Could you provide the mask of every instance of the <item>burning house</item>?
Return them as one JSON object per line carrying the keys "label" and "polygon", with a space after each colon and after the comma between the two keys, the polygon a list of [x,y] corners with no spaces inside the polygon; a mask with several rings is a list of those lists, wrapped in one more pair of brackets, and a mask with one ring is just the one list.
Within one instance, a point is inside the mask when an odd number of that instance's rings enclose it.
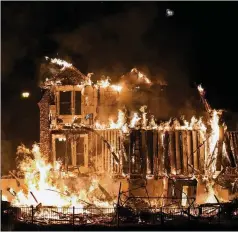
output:
{"label": "burning house", "polygon": [[[166,83],[152,83],[146,75],[135,69],[120,78],[119,83],[113,85],[108,77],[93,83],[91,74],[85,75],[67,62],[51,58],[51,62],[61,66],[61,70],[50,78],[45,80],[41,86],[43,95],[39,103],[40,115],[40,148],[36,146],[30,151],[23,147],[18,149],[19,154],[27,154],[34,157],[33,161],[25,160],[20,162],[21,169],[25,171],[25,181],[27,185],[24,191],[12,195],[18,196],[18,200],[14,199],[15,204],[20,205],[38,204],[40,202],[46,205],[54,204],[61,205],[82,205],[82,201],[87,202],[92,201],[96,205],[112,205],[117,198],[119,185],[121,183],[121,191],[128,192],[127,196],[154,197],[160,198],[160,205],[173,204],[181,206],[187,206],[191,204],[191,199],[196,199],[196,204],[219,201],[228,201],[231,195],[236,193],[236,185],[238,158],[238,139],[237,132],[228,132],[225,124],[221,122],[221,112],[211,109],[205,98],[205,93],[200,85],[198,89],[208,114],[208,122],[193,117],[190,122],[178,120],[171,120],[159,123],[153,115],[163,118],[167,116],[166,110]],[[45,199],[42,195],[42,191],[47,191],[46,195],[53,191],[63,191],[67,196],[51,199]],[[68,179],[57,185],[52,179]],[[93,177],[97,177],[88,185],[85,181]],[[74,187],[82,180],[80,187],[73,191]],[[36,183],[33,179],[40,173]],[[52,169],[54,174],[49,174]],[[81,192],[87,187],[87,191]],[[155,93],[152,98],[151,92]],[[99,188],[100,194],[96,192]],[[95,198],[100,195],[104,196]]]}

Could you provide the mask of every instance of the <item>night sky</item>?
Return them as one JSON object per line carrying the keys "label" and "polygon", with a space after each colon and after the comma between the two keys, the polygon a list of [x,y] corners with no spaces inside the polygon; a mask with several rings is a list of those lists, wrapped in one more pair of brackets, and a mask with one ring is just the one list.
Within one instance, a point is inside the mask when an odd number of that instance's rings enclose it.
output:
{"label": "night sky", "polygon": [[[107,73],[111,76],[123,74],[135,66],[149,70],[152,76],[165,79],[179,91],[183,94],[183,83],[194,89],[194,83],[202,83],[208,92],[207,97],[212,106],[238,112],[237,73],[238,36],[237,32],[238,13],[238,2],[116,2],[2,2],[2,61],[1,65],[2,97],[2,139],[21,141],[27,144],[39,140],[39,112],[37,104],[42,93],[38,87],[39,79],[39,67],[45,56],[62,58],[72,62],[81,72]],[[28,99],[21,99],[21,92],[25,90],[29,90],[32,96]],[[174,11],[174,15],[170,17],[165,16],[167,7]]]}

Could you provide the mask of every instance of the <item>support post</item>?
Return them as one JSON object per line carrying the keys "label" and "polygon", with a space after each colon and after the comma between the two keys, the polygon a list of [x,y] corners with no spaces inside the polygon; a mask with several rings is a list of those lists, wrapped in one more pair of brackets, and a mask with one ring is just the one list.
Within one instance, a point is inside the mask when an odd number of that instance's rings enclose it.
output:
{"label": "support post", "polygon": [[224,128],[223,126],[219,126],[219,135],[218,148],[218,152],[216,162],[216,171],[221,171],[222,161],[222,152],[223,148],[224,136]]}
{"label": "support post", "polygon": [[[199,143],[200,147],[199,152],[199,169],[201,173],[204,173],[205,155],[205,150],[206,150],[204,141],[205,139],[205,135],[204,137],[203,132],[200,131],[199,134]],[[202,144],[204,145],[201,145]]]}
{"label": "support post", "polygon": [[163,132],[159,131],[158,132],[158,161],[159,171],[159,175],[162,175],[164,171],[164,161],[163,157],[164,153],[163,148]]}
{"label": "support post", "polygon": [[188,171],[188,163],[187,148],[187,133],[186,131],[182,131],[182,137],[183,143],[182,141],[183,153],[183,174],[186,175],[187,175]]}
{"label": "support post", "polygon": [[188,164],[188,173],[191,174],[192,174],[193,170],[192,168],[193,166],[193,154],[192,150],[193,152],[192,145],[192,131],[188,130],[187,133],[187,148]]}
{"label": "support post", "polygon": [[169,154],[171,171],[170,172],[171,174],[176,175],[175,157],[175,136],[174,131],[170,131],[169,134]]}
{"label": "support post", "polygon": [[175,131],[175,135],[176,147],[176,172],[177,174],[181,174],[181,159],[180,144],[180,131]]}
{"label": "support post", "polygon": [[194,130],[192,132],[193,148],[193,154],[194,166],[195,170],[198,170],[199,164],[198,153],[199,155],[198,144],[198,136],[197,134],[198,132]]}
{"label": "support post", "polygon": [[164,151],[163,149],[164,153],[163,157],[164,161],[164,169],[166,174],[169,174],[170,172],[170,167],[169,152],[169,133],[166,131],[164,135],[164,142],[163,140],[164,147]]}

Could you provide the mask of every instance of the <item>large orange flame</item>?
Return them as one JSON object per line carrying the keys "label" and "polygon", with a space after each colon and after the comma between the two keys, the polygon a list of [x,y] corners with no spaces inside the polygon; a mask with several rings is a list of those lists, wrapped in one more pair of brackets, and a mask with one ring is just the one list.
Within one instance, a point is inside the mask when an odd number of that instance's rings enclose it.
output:
{"label": "large orange flame", "polygon": [[[32,205],[35,206],[40,203],[44,206],[54,206],[61,207],[68,206],[66,207],[74,206],[78,208],[82,208],[86,205],[81,202],[89,202],[101,207],[111,207],[114,202],[102,201],[94,196],[92,199],[89,194],[98,187],[99,180],[95,177],[89,178],[91,182],[90,183],[89,187],[81,186],[79,191],[71,190],[67,185],[60,177],[60,173],[54,172],[61,168],[61,163],[57,162],[54,170],[53,167],[47,160],[40,152],[38,145],[34,144],[32,151],[33,159],[24,159],[20,162],[19,167],[24,173],[25,179],[24,177],[25,189],[20,191],[16,193],[16,197],[13,199],[12,204],[16,206],[28,206]],[[25,149],[28,153],[29,149],[21,148],[21,152]],[[66,174],[64,178],[67,178]]]}

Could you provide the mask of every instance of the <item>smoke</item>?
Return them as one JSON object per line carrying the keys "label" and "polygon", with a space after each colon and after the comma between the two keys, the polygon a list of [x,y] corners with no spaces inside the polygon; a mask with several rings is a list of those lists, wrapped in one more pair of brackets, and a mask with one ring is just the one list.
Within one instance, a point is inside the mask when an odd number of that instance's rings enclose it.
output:
{"label": "smoke", "polygon": [[114,76],[119,76],[131,69],[135,65],[147,64],[146,60],[156,56],[156,52],[148,48],[146,42],[146,38],[144,38],[157,16],[157,11],[153,4],[142,4],[141,6],[130,9],[125,9],[125,11],[114,15],[106,16],[95,22],[86,23],[82,26],[80,26],[70,33],[61,33],[53,36],[59,44],[59,54],[70,54],[77,57],[77,64],[80,70],[82,64],[84,65],[83,69],[87,69],[89,71],[95,72],[99,75],[104,74],[109,75],[113,78]]}
{"label": "smoke", "polygon": [[[17,77],[34,75],[37,71],[36,67],[30,67],[36,65],[39,61],[39,57],[50,56],[54,53],[59,58],[65,59],[70,62],[81,71],[84,73],[92,72],[96,74],[92,77],[96,80],[100,79],[101,75],[110,76],[113,82],[117,82],[121,76],[135,67],[144,72],[154,82],[162,82],[166,81],[168,84],[166,91],[168,104],[159,111],[167,112],[163,117],[178,115],[186,111],[186,100],[195,110],[195,104],[190,100],[192,95],[197,90],[190,91],[188,66],[189,54],[191,47],[191,36],[185,28],[181,28],[176,22],[176,16],[168,18],[165,14],[166,9],[161,3],[161,8],[154,2],[141,2],[139,3],[125,3],[116,9],[117,5],[113,5],[114,11],[104,16],[100,13],[90,12],[89,5],[83,5],[76,3],[72,6],[67,4],[58,7],[56,12],[52,12],[52,8],[43,3],[27,4],[4,4],[3,15],[4,20],[3,27],[4,34],[2,35],[3,48],[2,76],[5,77],[17,71]],[[38,83],[50,75],[44,65],[40,67]],[[31,66],[18,64],[27,57],[31,60]],[[88,11],[88,15],[75,17],[83,10]],[[68,20],[61,17],[62,15],[67,15]],[[157,94],[157,89],[151,91]],[[76,11],[71,11],[74,7]],[[11,18],[14,14],[14,20]],[[103,2],[104,5],[109,3]]]}
{"label": "smoke", "polygon": [[[109,76],[113,82],[119,82],[122,75],[128,72],[135,67],[142,71],[154,82],[167,82],[168,86],[166,89],[166,98],[162,104],[163,108],[159,109],[160,113],[155,113],[161,118],[165,118],[171,116],[179,116],[183,114],[190,116],[200,113],[199,104],[199,97],[196,89],[192,89],[189,85],[188,60],[188,53],[190,46],[190,35],[184,30],[180,28],[176,29],[176,24],[169,19],[162,15],[157,6],[153,3],[142,3],[130,8],[126,9],[122,12],[113,15],[105,16],[96,21],[92,21],[83,25],[80,25],[71,32],[54,34],[52,37],[59,45],[59,54],[72,56],[73,64],[83,72],[94,72],[94,81],[100,79],[102,75]],[[160,89],[155,88],[144,92],[140,96],[136,94],[137,102],[134,106],[144,105],[147,98],[157,96]],[[161,107],[154,105],[153,108]]]}

